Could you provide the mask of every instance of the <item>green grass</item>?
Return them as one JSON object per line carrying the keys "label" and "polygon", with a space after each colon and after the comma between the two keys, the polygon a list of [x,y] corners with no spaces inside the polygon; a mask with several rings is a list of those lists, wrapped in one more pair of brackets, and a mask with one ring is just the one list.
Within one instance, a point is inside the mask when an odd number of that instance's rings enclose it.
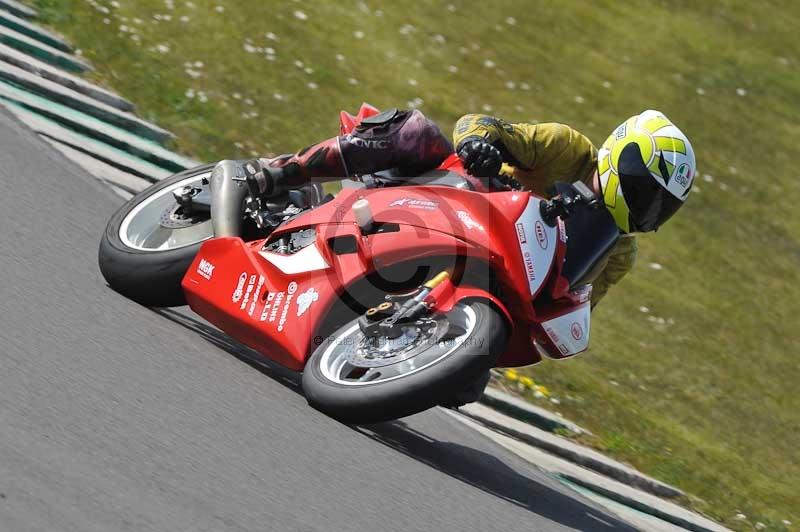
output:
{"label": "green grass", "polygon": [[[622,120],[649,107],[662,110],[688,133],[696,149],[702,179],[686,208],[663,231],[641,238],[638,268],[610,293],[594,314],[592,352],[566,363],[547,362],[528,370],[562,399],[558,410],[593,431],[609,453],[698,497],[693,505],[735,529],[750,530],[758,521],[780,530],[784,519],[800,524],[800,371],[798,319],[800,248],[800,175],[796,161],[800,139],[800,3],[749,0],[613,2],[506,0],[492,2],[440,1],[341,1],[289,2],[234,0],[175,2],[172,10],[161,0],[121,0],[105,14],[84,0],[36,0],[45,20],[68,36],[97,68],[96,78],[138,104],[142,114],[179,135],[178,149],[205,160],[285,152],[336,133],[339,109],[355,110],[363,99],[380,107],[403,106],[417,98],[421,109],[448,130],[462,113],[488,110],[511,121],[558,121],[572,124],[598,143]],[[274,49],[273,61],[266,58],[265,47]]]}

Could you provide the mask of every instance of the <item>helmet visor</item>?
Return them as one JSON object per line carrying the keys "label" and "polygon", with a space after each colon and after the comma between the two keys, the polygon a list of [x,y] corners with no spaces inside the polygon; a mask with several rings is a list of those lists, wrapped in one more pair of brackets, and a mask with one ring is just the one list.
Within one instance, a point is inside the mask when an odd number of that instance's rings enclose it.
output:
{"label": "helmet visor", "polygon": [[[656,230],[677,211],[683,202],[671,193],[652,176],[643,159],[638,144],[633,142],[624,148],[620,156],[619,165],[619,177],[623,195],[630,213],[629,218],[630,230],[636,232],[646,232]],[[667,181],[671,178],[666,172],[666,168],[661,168],[662,177]]]}
{"label": "helmet visor", "polygon": [[679,209],[683,202],[672,194],[648,174],[646,178],[621,174],[620,180],[625,200],[630,212],[629,219],[631,232],[647,232],[656,230],[665,222]]}

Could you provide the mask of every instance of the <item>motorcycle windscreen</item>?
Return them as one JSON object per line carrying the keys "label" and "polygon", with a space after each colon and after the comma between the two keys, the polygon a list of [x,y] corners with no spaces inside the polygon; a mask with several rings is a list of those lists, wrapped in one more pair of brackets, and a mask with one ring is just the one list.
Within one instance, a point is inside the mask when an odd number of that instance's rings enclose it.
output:
{"label": "motorcycle windscreen", "polygon": [[[565,225],[567,237],[567,249],[562,274],[568,281],[572,289],[591,281],[595,269],[608,255],[612,251],[618,240],[620,235],[618,227],[609,211],[604,208],[594,209],[581,205],[565,221]],[[559,187],[569,187],[559,182],[555,189],[560,193]]]}

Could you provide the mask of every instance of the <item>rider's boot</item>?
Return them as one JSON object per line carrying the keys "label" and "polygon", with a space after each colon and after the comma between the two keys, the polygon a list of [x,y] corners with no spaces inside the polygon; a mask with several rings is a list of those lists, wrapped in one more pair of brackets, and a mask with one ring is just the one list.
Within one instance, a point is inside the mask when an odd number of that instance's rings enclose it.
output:
{"label": "rider's boot", "polygon": [[319,183],[349,176],[342,154],[339,137],[335,137],[308,147],[293,155],[283,155],[270,159],[262,158],[249,161],[244,164],[247,183],[252,195],[262,197],[272,197],[292,188],[297,188],[313,182]]}

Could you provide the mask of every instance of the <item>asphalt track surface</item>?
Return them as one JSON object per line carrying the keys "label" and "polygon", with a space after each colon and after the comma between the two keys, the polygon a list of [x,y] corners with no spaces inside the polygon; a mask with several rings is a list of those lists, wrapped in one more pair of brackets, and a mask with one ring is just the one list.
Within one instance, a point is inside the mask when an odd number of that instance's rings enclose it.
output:
{"label": "asphalt track surface", "polygon": [[249,352],[183,310],[158,313],[127,300],[106,287],[97,267],[97,246],[106,221],[123,200],[0,110],[0,398],[0,532],[153,530],[158,531],[456,531],[631,530],[628,526],[438,409],[396,422],[364,427],[345,426],[309,408],[298,388],[297,375],[248,361]]}

